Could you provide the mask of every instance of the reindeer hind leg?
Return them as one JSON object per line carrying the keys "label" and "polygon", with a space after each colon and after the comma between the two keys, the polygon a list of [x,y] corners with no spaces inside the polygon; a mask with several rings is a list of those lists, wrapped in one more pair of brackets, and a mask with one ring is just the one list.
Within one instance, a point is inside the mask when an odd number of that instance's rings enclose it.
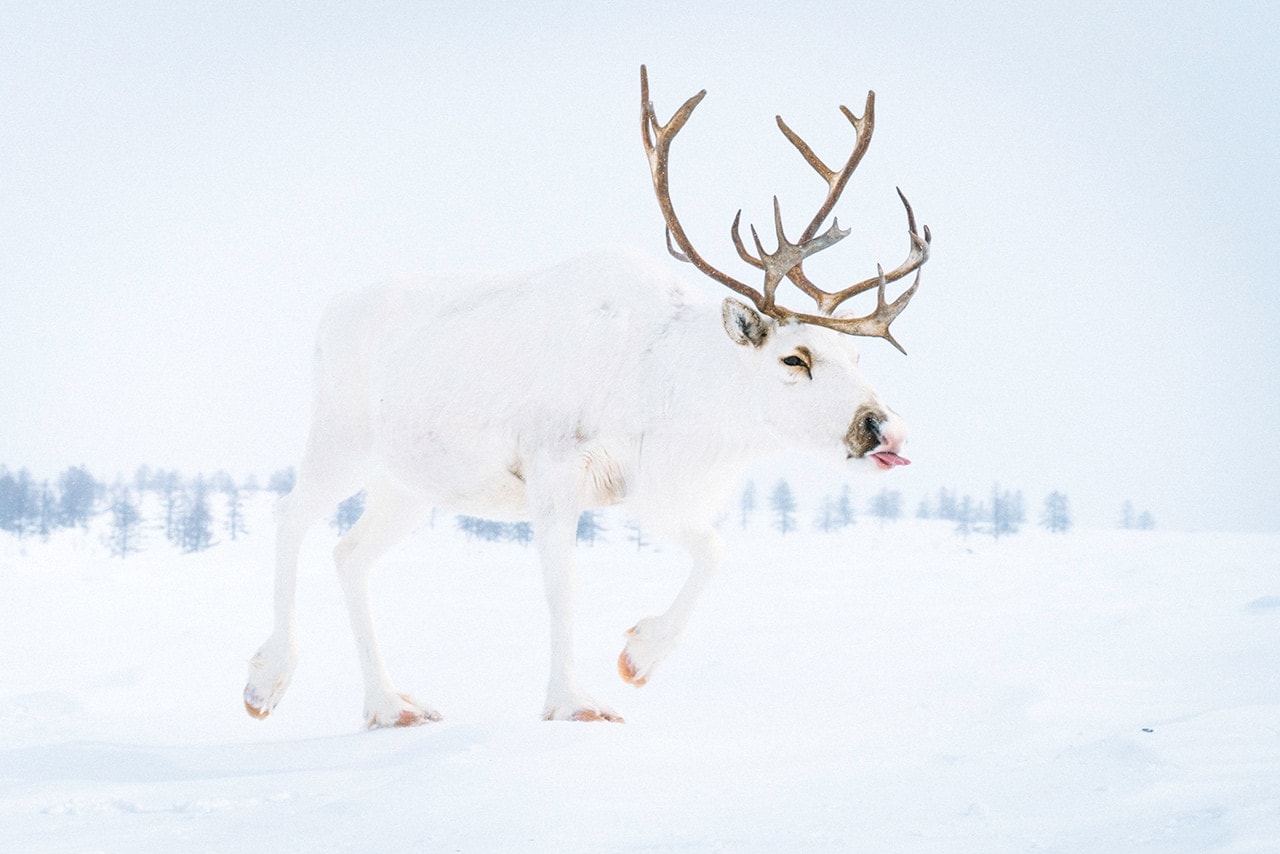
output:
{"label": "reindeer hind leg", "polygon": [[336,503],[359,490],[358,480],[346,473],[336,476],[322,468],[304,463],[303,469],[292,491],[280,499],[276,507],[276,564],[274,598],[275,623],[273,633],[250,660],[243,696],[246,712],[257,719],[265,718],[275,709],[289,686],[297,661],[296,628],[296,587],[298,556],[303,538],[309,528],[331,510]]}

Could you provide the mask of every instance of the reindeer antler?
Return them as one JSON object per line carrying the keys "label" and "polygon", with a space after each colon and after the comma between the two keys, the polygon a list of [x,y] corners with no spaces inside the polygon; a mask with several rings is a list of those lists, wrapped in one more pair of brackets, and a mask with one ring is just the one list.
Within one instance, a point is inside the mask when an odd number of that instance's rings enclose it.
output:
{"label": "reindeer antler", "polygon": [[[669,194],[668,154],[671,142],[706,94],[705,89],[687,100],[665,125],[659,123],[649,96],[647,70],[641,65],[642,136],[658,201],[666,224],[667,246],[671,253],[732,290],[751,299],[757,309],[777,319],[823,326],[848,334],[883,338],[905,353],[889,331],[889,324],[900,314],[918,288],[920,267],[928,260],[931,234],[927,226],[919,234],[912,208],[899,188],[898,193],[906,209],[911,246],[907,259],[887,274],[877,264],[877,275],[832,293],[815,286],[803,272],[803,260],[845,238],[850,232],[839,228],[836,218],[825,232],[818,232],[868,148],[874,127],[874,92],[869,92],[862,117],[855,116],[846,106],[839,108],[855,128],[856,139],[853,151],[841,169],[834,170],[825,165],[808,144],[777,117],[778,128],[829,186],[825,199],[795,244],[785,236],[778,198],[773,199],[777,249],[767,253],[754,226],[750,228],[757,255],[748,252],[740,235],[741,210],[734,219],[730,236],[741,259],[765,273],[763,287],[760,291],[715,268],[696,251],[676,216]],[[775,303],[776,288],[785,277],[816,301],[821,315],[796,312]],[[872,313],[856,319],[830,316],[842,302],[873,287],[878,287],[877,306]],[[915,283],[891,303],[886,300],[885,287],[915,271]]]}

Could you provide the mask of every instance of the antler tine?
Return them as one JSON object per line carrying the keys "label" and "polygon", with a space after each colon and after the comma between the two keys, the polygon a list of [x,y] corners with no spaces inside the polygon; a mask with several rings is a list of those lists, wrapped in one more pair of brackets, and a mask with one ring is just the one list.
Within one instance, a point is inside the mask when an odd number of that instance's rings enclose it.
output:
{"label": "antler tine", "polygon": [[826,166],[807,143],[786,125],[780,115],[776,117],[777,124],[784,135],[797,149],[809,164],[828,184],[828,195],[800,237],[801,243],[813,238],[841,195],[845,186],[868,149],[874,129],[874,110],[875,92],[869,90],[862,117],[856,116],[844,105],[839,108],[855,128],[856,138],[855,146],[845,164],[838,170],[833,170]]}
{"label": "antler tine", "polygon": [[666,246],[670,255],[678,260],[685,263],[692,263],[689,257],[674,246],[672,242],[672,237],[670,228],[666,228],[665,233]]}
{"label": "antler tine", "polygon": [[886,301],[885,290],[888,279],[881,266],[877,265],[877,306],[870,314],[857,318],[841,318],[794,313],[793,318],[800,322],[830,328],[839,332],[858,336],[883,338],[906,356],[906,351],[890,332],[890,324],[903,310],[917,291],[920,280],[919,269],[912,285],[892,302]]}
{"label": "antler tine", "polygon": [[[653,104],[648,95],[647,69],[642,64],[641,71],[642,105],[642,135],[646,151],[650,156],[652,162],[656,156],[665,172],[667,151],[673,138],[682,128],[696,107],[707,94],[705,89],[688,98],[665,125],[658,122]],[[655,139],[651,141],[650,134],[651,128]]]}
{"label": "antler tine", "polygon": [[[830,246],[850,233],[849,229],[839,229],[838,220],[833,220],[832,225],[826,233],[803,244],[804,258]],[[741,237],[740,228],[742,210],[738,210],[729,233],[741,260],[759,269],[765,269],[765,264],[762,259],[751,255],[746,249]],[[781,223],[778,219],[777,200],[775,196],[775,227],[781,234]],[[762,251],[757,238],[757,249]],[[754,234],[754,226],[750,226],[750,227]],[[798,246],[802,244],[792,244]]]}
{"label": "antler tine", "polygon": [[773,253],[766,252],[754,226],[749,227],[759,256],[751,257],[742,245],[738,230],[739,217],[736,217],[732,234],[740,256],[749,263],[765,271],[764,297],[767,306],[773,306],[776,287],[785,278],[791,275],[798,285],[819,303],[828,295],[814,286],[800,273],[798,278],[794,275],[800,271],[803,261],[809,256],[829,247],[848,235],[851,231],[838,228],[838,220],[833,220],[832,226],[823,234],[798,243],[792,243],[785,235],[778,197],[774,196],[773,200],[775,228],[777,247]]}
{"label": "antler tine", "polygon": [[871,277],[840,291],[827,294],[817,300],[821,309],[825,314],[831,314],[842,302],[875,286],[881,281],[894,282],[919,269],[928,260],[931,243],[931,232],[927,225],[923,227],[923,237],[918,230],[913,209],[900,188],[896,188],[907,214],[909,234],[911,245],[907,258],[897,267],[883,276]]}
{"label": "antler tine", "polygon": [[[804,140],[778,116],[777,123],[784,136],[828,185],[827,196],[797,241],[793,243],[785,235],[778,197],[773,198],[777,246],[772,253],[766,251],[754,225],[750,229],[756,252],[753,256],[741,239],[741,209],[734,218],[730,236],[741,260],[765,273],[762,292],[731,277],[707,263],[693,247],[675,215],[669,195],[668,154],[670,143],[706,93],[705,89],[686,101],[665,125],[659,123],[649,98],[646,68],[641,65],[642,135],[659,204],[666,222],[668,250],[678,259],[690,262],[703,273],[752,300],[758,309],[781,321],[794,321],[827,327],[848,334],[883,338],[905,353],[888,329],[891,323],[902,312],[919,287],[921,266],[928,260],[932,237],[928,226],[918,229],[913,209],[903,193],[897,190],[906,212],[911,246],[906,260],[887,273],[877,264],[877,275],[837,292],[826,292],[807,279],[802,267],[804,260],[847,236],[851,232],[840,228],[836,218],[824,232],[820,230],[868,148],[874,128],[875,92],[868,91],[864,113],[859,117],[843,105],[839,108],[856,130],[855,146],[843,166],[837,170],[830,169]],[[821,315],[798,313],[775,303],[775,290],[785,277],[816,302]],[[878,287],[876,309],[860,318],[834,317],[833,312],[842,302],[873,287]],[[914,271],[917,275],[911,286],[890,303],[886,297],[886,286]]]}
{"label": "antler tine", "polygon": [[731,229],[731,237],[735,247],[741,259],[747,263],[760,269],[764,269],[764,265],[761,260],[749,254],[746,250],[741,238],[740,229],[740,223],[742,211],[740,209],[735,216]]}
{"label": "antler tine", "polygon": [[777,124],[784,135],[799,151],[813,169],[819,173],[822,178],[830,184],[836,173],[824,164],[808,144],[793,131],[789,127],[780,115],[775,117]]}
{"label": "antler tine", "polygon": [[[650,98],[646,67],[641,65],[642,139],[649,163],[656,196],[666,225],[668,249],[677,259],[691,263],[701,272],[739,294],[748,298],[762,311],[770,312],[772,306],[762,293],[715,268],[703,258],[692,245],[676,215],[670,198],[668,160],[670,144],[706,94],[705,89],[686,100],[665,125],[659,122]],[[679,251],[672,247],[673,240]]]}
{"label": "antler tine", "polygon": [[[830,245],[848,233],[841,232],[836,220],[824,235],[815,238],[820,227],[830,213],[869,147],[874,129],[875,92],[869,90],[862,116],[856,116],[848,107],[841,105],[840,110],[854,127],[856,136],[855,146],[845,163],[838,171],[830,169],[803,139],[790,128],[780,116],[776,117],[777,124],[784,135],[828,185],[828,194],[799,239],[801,246],[815,240],[821,241],[820,249]],[[815,285],[805,274],[801,264],[796,264],[787,273],[787,277],[801,290],[816,302],[822,311],[829,314],[839,300],[832,302],[832,295]]]}

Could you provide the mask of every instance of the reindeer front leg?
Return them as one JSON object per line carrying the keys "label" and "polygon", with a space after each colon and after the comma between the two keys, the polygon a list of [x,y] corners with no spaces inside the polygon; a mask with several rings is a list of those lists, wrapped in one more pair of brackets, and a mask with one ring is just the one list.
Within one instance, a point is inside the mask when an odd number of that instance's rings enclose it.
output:
{"label": "reindeer front leg", "polygon": [[581,505],[579,476],[576,467],[547,462],[527,472],[527,488],[533,516],[534,534],[543,571],[545,591],[549,608],[551,667],[543,716],[544,720],[606,721],[624,722],[617,713],[591,699],[578,686],[574,664],[573,641],[573,620],[576,596],[576,563],[575,554],[577,523]]}
{"label": "reindeer front leg", "polygon": [[668,610],[661,615],[643,619],[626,633],[627,642],[618,660],[618,670],[624,680],[637,687],[645,685],[655,667],[667,656],[677,643],[706,584],[715,574],[723,560],[723,542],[711,526],[685,530],[678,539],[692,556],[692,568],[688,578]]}

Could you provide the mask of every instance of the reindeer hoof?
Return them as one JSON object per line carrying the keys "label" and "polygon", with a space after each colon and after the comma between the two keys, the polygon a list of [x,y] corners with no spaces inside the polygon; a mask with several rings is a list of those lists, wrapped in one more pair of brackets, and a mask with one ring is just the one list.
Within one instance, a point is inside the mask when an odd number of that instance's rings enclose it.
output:
{"label": "reindeer hoof", "polygon": [[621,677],[624,681],[638,688],[644,686],[647,682],[647,677],[638,675],[638,670],[628,653],[625,649],[619,656],[617,664],[618,670]]}
{"label": "reindeer hoof", "polygon": [[442,716],[438,712],[420,710],[416,711],[406,710],[401,712],[392,727],[405,727],[418,726],[430,722],[438,722],[442,720]]}
{"label": "reindeer hoof", "polygon": [[651,676],[655,667],[666,657],[673,645],[676,637],[660,618],[649,617],[644,619],[625,632],[626,642],[623,650],[618,659],[618,671],[624,681],[636,687],[644,686]]}
{"label": "reindeer hoof", "polygon": [[577,712],[572,716],[571,720],[581,722],[589,722],[604,721],[614,723],[625,723],[624,719],[619,715],[607,710],[584,709]]}
{"label": "reindeer hoof", "polygon": [[551,704],[544,710],[543,721],[560,721],[625,723],[623,717],[607,707],[583,697],[579,697],[565,702]]}
{"label": "reindeer hoof", "polygon": [[371,730],[381,728],[399,728],[419,726],[431,722],[439,722],[443,717],[435,710],[422,705],[406,694],[399,694],[393,708],[377,710],[366,714],[366,728]]}
{"label": "reindeer hoof", "polygon": [[625,723],[624,719],[618,714],[606,709],[582,708],[564,717],[559,716],[554,712],[546,712],[542,719],[546,721],[559,720],[566,720],[578,722],[597,722],[602,721],[614,723]]}
{"label": "reindeer hoof", "polygon": [[270,714],[271,709],[268,707],[260,707],[256,706],[246,697],[244,701],[244,706],[248,714],[252,717],[259,720],[264,719]]}
{"label": "reindeer hoof", "polygon": [[277,642],[273,639],[268,640],[249,662],[248,675],[242,695],[246,712],[252,717],[260,720],[266,718],[280,702],[290,683],[298,657],[289,642]]}
{"label": "reindeer hoof", "polygon": [[265,691],[256,687],[252,682],[245,686],[243,694],[244,709],[252,717],[259,720],[267,718],[280,700],[287,682],[277,682]]}

